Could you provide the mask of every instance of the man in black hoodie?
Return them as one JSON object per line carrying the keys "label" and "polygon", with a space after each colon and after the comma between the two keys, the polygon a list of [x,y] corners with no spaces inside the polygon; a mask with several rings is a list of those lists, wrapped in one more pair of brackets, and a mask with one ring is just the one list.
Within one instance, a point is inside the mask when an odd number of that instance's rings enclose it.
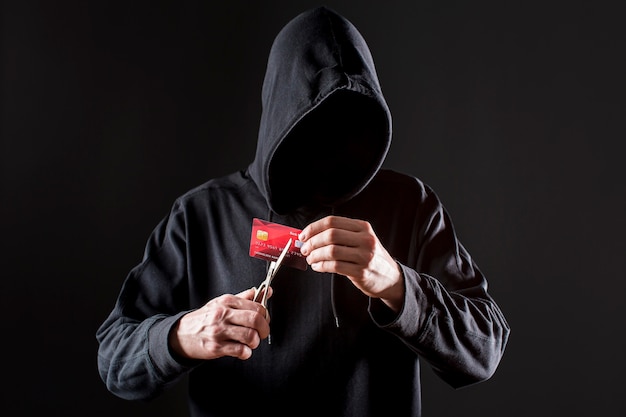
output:
{"label": "man in black hoodie", "polygon": [[[501,360],[510,330],[504,316],[487,291],[487,281],[455,235],[452,223],[436,194],[419,179],[381,168],[391,142],[391,115],[381,91],[370,52],[362,36],[348,20],[323,6],[298,15],[279,32],[271,49],[262,91],[263,108],[255,158],[247,169],[209,181],[178,198],[169,213],[150,235],[142,262],[130,271],[114,308],[97,333],[99,371],[109,390],[124,399],[150,399],[186,374],[189,378],[189,405],[192,416],[248,416],[256,414],[342,416],[421,416],[419,363],[422,358],[448,383],[456,388],[491,378]],[[254,288],[265,276],[268,262],[249,256],[252,220],[258,218],[303,230],[298,237],[308,268],[281,267],[271,287],[268,311],[254,299]]]}

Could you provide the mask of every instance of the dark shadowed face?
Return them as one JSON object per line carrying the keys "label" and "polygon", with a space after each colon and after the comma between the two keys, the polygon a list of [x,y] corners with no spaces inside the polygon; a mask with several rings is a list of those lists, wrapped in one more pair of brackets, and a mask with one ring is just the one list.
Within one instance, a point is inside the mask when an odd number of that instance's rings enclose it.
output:
{"label": "dark shadowed face", "polygon": [[353,92],[341,90],[332,95],[299,122],[286,137],[275,153],[269,170],[270,185],[276,208],[295,208],[312,204],[330,205],[357,191],[371,176],[377,168],[386,148],[386,122],[385,115],[373,99]]}

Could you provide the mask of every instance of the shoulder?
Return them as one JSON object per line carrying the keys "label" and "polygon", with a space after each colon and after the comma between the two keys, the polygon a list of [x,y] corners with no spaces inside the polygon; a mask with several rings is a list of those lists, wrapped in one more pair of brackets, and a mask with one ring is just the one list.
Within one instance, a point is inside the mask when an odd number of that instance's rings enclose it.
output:
{"label": "shoulder", "polygon": [[219,191],[230,192],[235,191],[244,186],[250,181],[243,171],[239,171],[227,175],[210,179],[190,189],[181,196],[180,199],[193,199],[195,196],[209,192],[221,192]]}
{"label": "shoulder", "polygon": [[393,194],[400,193],[406,196],[411,196],[419,200],[424,200],[434,195],[433,190],[425,183],[420,179],[414,176],[389,169],[381,169],[373,179],[368,187],[373,189],[382,194]]}
{"label": "shoulder", "polygon": [[225,195],[243,193],[247,192],[247,188],[254,183],[246,175],[242,170],[231,174],[220,177],[210,179],[190,189],[178,197],[175,202],[175,205],[184,206],[208,199],[219,197],[220,198]]}

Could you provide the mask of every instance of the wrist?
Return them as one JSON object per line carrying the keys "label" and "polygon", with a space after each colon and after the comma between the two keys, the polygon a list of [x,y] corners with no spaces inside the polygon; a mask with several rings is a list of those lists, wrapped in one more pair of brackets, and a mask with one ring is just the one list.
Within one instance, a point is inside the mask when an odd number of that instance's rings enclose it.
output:
{"label": "wrist", "polygon": [[180,317],[171,327],[168,336],[168,345],[170,353],[177,361],[183,361],[189,359],[185,353],[180,340],[179,336],[178,331],[180,327],[180,323],[183,317]]}
{"label": "wrist", "polygon": [[396,313],[397,313],[401,310],[404,303],[405,290],[404,277],[400,266],[394,261],[395,270],[392,276],[392,285],[379,297],[381,301]]}

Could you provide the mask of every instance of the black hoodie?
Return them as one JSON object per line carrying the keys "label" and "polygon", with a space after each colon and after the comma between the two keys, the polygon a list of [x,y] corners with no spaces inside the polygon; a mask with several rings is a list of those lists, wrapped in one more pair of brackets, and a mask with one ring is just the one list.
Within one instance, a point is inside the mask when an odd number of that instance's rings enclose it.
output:
{"label": "black hoodie", "polygon": [[[457,238],[449,217],[434,192],[418,179],[381,168],[391,142],[391,115],[383,97],[369,49],[356,28],[343,17],[324,7],[302,13],[282,28],[271,49],[262,92],[263,107],[255,159],[246,170],[209,181],[178,198],[168,216],[155,228],[148,242],[142,262],[129,273],[113,311],[97,332],[99,372],[110,391],[125,399],[150,399],[184,375],[189,375],[189,405],[192,416],[314,415],[327,416],[419,416],[421,412],[419,358],[424,359],[444,381],[457,388],[492,377],[504,351],[510,329],[500,310],[489,295],[485,278]],[[227,358],[201,362],[178,360],[168,349],[168,332],[181,316],[223,293],[236,293],[259,284],[265,276],[266,261],[248,256],[252,219],[256,217],[300,228],[331,213],[369,221],[380,240],[402,268],[406,291],[403,308],[396,316],[379,301],[365,296],[344,277],[282,267],[273,283],[274,295],[270,300],[271,342],[264,341],[247,361]]]}

